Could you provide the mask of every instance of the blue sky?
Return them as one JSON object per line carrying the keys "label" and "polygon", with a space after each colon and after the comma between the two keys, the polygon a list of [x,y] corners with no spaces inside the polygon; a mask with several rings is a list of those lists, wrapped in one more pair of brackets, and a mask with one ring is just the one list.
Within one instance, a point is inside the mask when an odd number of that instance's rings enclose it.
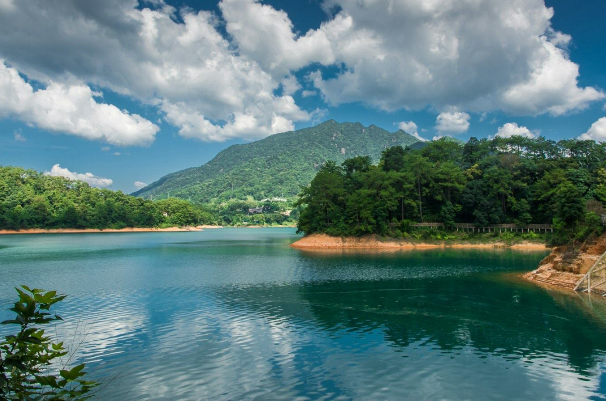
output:
{"label": "blue sky", "polygon": [[307,127],[328,119],[374,124],[394,132],[399,126],[428,140],[445,134],[459,138],[514,135],[543,136],[555,140],[580,137],[606,141],[606,71],[605,1],[593,0],[580,3],[561,0],[470,1],[372,0],[283,0],[161,1],[109,0],[104,2],[0,0],[0,164],[20,166],[86,180],[95,185],[132,192],[136,182],[149,183],[168,173],[204,163],[229,145],[256,140],[276,132]]}

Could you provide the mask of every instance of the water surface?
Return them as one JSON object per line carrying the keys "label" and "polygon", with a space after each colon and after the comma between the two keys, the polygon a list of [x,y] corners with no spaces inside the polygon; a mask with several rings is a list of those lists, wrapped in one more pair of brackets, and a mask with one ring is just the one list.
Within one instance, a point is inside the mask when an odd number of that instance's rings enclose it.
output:
{"label": "water surface", "polygon": [[[67,322],[57,327],[57,334],[70,342],[76,362],[89,362],[91,374],[107,384],[96,397],[100,399],[552,399],[606,399],[606,309],[601,300],[584,298],[571,293],[546,290],[519,279],[517,274],[533,269],[546,253],[474,250],[386,251],[346,253],[321,253],[298,251],[287,246],[298,237],[292,229],[220,229],[201,232],[38,235],[0,236],[0,306],[8,307],[15,297],[13,287],[20,284],[53,289],[69,295],[57,308]],[[3,310],[2,319],[10,316]]]}

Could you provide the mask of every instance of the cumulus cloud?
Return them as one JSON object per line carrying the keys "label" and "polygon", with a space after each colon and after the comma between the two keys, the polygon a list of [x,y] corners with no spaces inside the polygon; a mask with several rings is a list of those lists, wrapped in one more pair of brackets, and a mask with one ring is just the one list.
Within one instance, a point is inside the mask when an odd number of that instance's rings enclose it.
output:
{"label": "cumulus cloud", "polygon": [[418,128],[417,124],[412,121],[407,121],[409,122],[400,122],[398,125],[399,129],[400,129],[413,136],[418,139],[418,140],[424,142],[428,140],[420,136],[418,132]]}
{"label": "cumulus cloud", "polygon": [[149,184],[139,181],[135,181],[134,183],[134,187],[138,190],[143,188],[147,186]]}
{"label": "cumulus cloud", "polygon": [[50,171],[46,171],[44,174],[51,176],[55,176],[62,177],[72,180],[77,180],[85,182],[93,186],[102,188],[110,186],[113,184],[113,180],[107,178],[103,178],[95,175],[91,173],[85,173],[83,174],[69,171],[67,168],[62,168],[59,164],[55,164]]}
{"label": "cumulus cloud", "polygon": [[288,95],[292,95],[299,91],[301,88],[301,86],[298,81],[296,77],[292,75],[289,75],[282,80],[281,83],[283,94]]}
{"label": "cumulus cloud", "polygon": [[543,0],[514,0],[510,1],[480,0],[455,1],[445,0],[424,1],[420,0],[386,2],[366,0],[330,0],[340,10],[332,19],[321,26],[331,44],[336,62],[342,65],[341,72],[334,78],[324,79],[319,71],[311,76],[316,87],[321,90],[326,99],[333,104],[360,101],[388,110],[432,106],[440,110],[451,107],[477,112],[500,110],[516,114],[533,115],[548,113],[556,115],[585,108],[590,102],[604,98],[604,93],[591,87],[582,88],[578,86],[579,66],[570,60],[566,49],[571,37],[554,30],[550,25],[554,10],[546,7]]}
{"label": "cumulus cloud", "polygon": [[15,69],[8,66],[0,59],[0,117],[15,117],[29,124],[48,130],[66,133],[93,140],[98,140],[117,145],[147,145],[153,142],[159,127],[138,115],[122,111],[113,105],[98,103],[93,97],[99,94],[93,92],[87,85],[66,85],[58,83],[51,83],[44,89],[34,90],[32,86],[23,79]]}
{"label": "cumulus cloud", "polygon": [[500,127],[494,137],[509,138],[515,136],[520,136],[530,138],[534,138],[537,136],[526,127],[522,126],[518,126],[518,124],[514,122],[510,123],[507,123]]}
{"label": "cumulus cloud", "polygon": [[318,62],[324,64],[332,64],[335,60],[333,53],[333,47],[326,34],[323,30],[310,30],[303,36],[297,35],[294,31],[293,24],[286,13],[254,0],[222,0],[219,5],[226,23],[226,30],[233,38],[241,53],[258,62],[268,73],[280,76],[287,75],[290,71],[299,69],[311,63]]}
{"label": "cumulus cloud", "polygon": [[580,136],[579,139],[584,140],[592,140],[600,142],[606,142],[606,117],[602,117],[592,124],[588,131]]}
{"label": "cumulus cloud", "polygon": [[[300,109],[291,96],[302,89],[294,74],[311,66],[336,67],[336,73],[325,77],[321,69],[308,75],[310,82],[328,103],[362,102],[386,110],[432,107],[438,110],[464,110],[478,113],[495,110],[524,115],[552,114],[557,115],[585,108],[591,102],[606,97],[599,89],[578,86],[579,66],[570,60],[567,49],[571,37],[551,27],[552,10],[541,0],[435,0],[385,1],[363,0],[326,0],[337,12],[316,29],[298,33],[287,14],[257,0],[220,0],[217,12],[177,9],[161,1],[113,0],[86,3],[78,0],[45,0],[18,1],[0,0],[0,54],[14,70],[44,85],[42,90],[25,89],[33,94],[18,104],[29,113],[10,112],[16,117],[36,126],[51,125],[49,129],[124,146],[150,142],[158,128],[146,120],[95,100],[90,86],[108,89],[157,108],[165,121],[177,127],[181,136],[208,141],[223,141],[230,138],[254,139],[294,128],[295,123],[312,119],[314,114]],[[41,113],[33,113],[34,98],[41,98],[59,97],[59,111],[45,104]],[[311,87],[301,93],[302,97],[314,95]],[[103,126],[91,131],[88,126]]]}
{"label": "cumulus cloud", "polygon": [[[140,9],[136,0],[113,0],[83,3],[77,0],[37,0],[15,3],[16,10],[10,14],[0,12],[0,53],[20,72],[40,82],[68,82],[76,77],[80,81],[106,88],[158,107],[168,122],[178,127],[182,136],[210,141],[222,141],[232,137],[259,138],[294,127],[295,122],[310,119],[309,115],[295,104],[289,93],[298,90],[296,81],[289,77],[290,68],[297,68],[311,59],[305,55],[300,62],[283,65],[282,60],[262,62],[261,55],[251,51],[255,38],[251,37],[249,43],[238,32],[249,34],[251,27],[237,27],[257,23],[260,35],[266,29],[273,30],[271,24],[280,20],[290,26],[285,14],[251,1],[227,1],[222,5],[225,21],[209,11],[196,12],[187,8],[179,10],[161,3],[149,9],[150,3],[143,3]],[[278,55],[290,46],[290,41],[282,42],[284,27],[278,27],[266,48]],[[298,44],[295,54],[303,54],[301,46],[315,51],[315,39],[291,37]],[[241,6],[254,12],[259,10],[268,15],[270,26],[263,18],[257,21],[254,13],[248,17],[237,9]],[[234,40],[233,44],[219,32],[218,27],[226,21]],[[275,95],[281,84],[285,92],[281,95]],[[274,46],[278,41],[287,47]]]}
{"label": "cumulus cloud", "polygon": [[436,123],[436,128],[438,132],[442,133],[446,133],[460,134],[465,132],[469,129],[470,123],[469,124],[470,114],[463,112],[458,112],[445,112],[441,113],[437,116]]}

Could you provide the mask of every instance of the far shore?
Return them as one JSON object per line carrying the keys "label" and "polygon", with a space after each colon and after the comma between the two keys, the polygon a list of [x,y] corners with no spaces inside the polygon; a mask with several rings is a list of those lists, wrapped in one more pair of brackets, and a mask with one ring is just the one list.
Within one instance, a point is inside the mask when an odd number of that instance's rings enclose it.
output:
{"label": "far shore", "polygon": [[11,230],[0,230],[0,235],[21,234],[66,234],[89,233],[127,233],[150,232],[184,232],[201,231],[205,229],[223,228],[221,226],[207,225],[202,225],[194,227],[179,227],[157,228],[133,228],[111,229],[33,229]]}
{"label": "far shore", "polygon": [[443,248],[466,249],[511,249],[525,251],[547,251],[552,250],[543,243],[531,242],[526,241],[520,243],[508,244],[498,241],[486,243],[450,242],[414,242],[409,240],[399,239],[381,239],[376,236],[371,235],[359,237],[343,237],[331,236],[324,234],[312,234],[306,236],[290,245],[294,248],[309,250],[338,249],[434,249]]}

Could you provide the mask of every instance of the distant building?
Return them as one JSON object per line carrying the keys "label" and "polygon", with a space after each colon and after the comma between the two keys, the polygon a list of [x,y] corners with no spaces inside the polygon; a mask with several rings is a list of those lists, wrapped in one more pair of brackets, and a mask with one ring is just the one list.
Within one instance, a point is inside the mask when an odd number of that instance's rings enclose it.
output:
{"label": "distant building", "polygon": [[257,207],[255,208],[249,208],[248,210],[249,214],[258,214],[263,212],[263,207]]}
{"label": "distant building", "polygon": [[285,202],[288,200],[285,198],[278,197],[274,197],[270,199],[268,198],[262,199],[261,202]]}

